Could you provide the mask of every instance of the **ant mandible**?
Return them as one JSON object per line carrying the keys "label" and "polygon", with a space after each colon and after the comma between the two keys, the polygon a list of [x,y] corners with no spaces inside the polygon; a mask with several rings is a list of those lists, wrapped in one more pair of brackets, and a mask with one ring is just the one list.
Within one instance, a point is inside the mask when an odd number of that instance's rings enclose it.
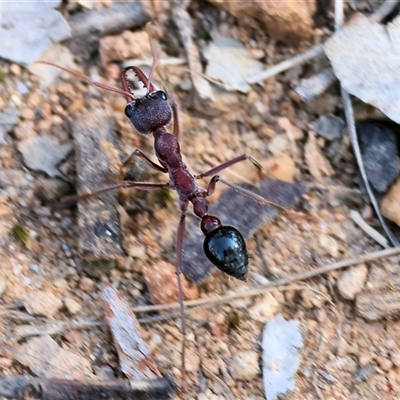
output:
{"label": "ant mandible", "polygon": [[[152,133],[154,137],[154,149],[159,165],[153,161],[137,148],[123,163],[123,167],[129,164],[134,157],[139,157],[151,168],[157,171],[168,174],[170,180],[166,183],[157,183],[126,181],[120,184],[112,185],[93,193],[76,196],[75,199],[81,200],[120,188],[134,188],[148,190],[167,188],[177,191],[179,198],[179,207],[181,214],[177,231],[176,256],[176,268],[183,339],[182,344],[182,375],[185,370],[185,346],[186,334],[185,313],[183,300],[182,273],[182,251],[187,209],[191,202],[195,215],[201,219],[200,226],[202,232],[205,236],[203,247],[208,260],[223,272],[244,282],[248,275],[248,255],[244,238],[236,228],[222,224],[220,220],[215,216],[208,214],[208,206],[203,200],[214,193],[218,181],[252,198],[262,204],[270,205],[287,213],[286,209],[261,197],[252,192],[228,182],[219,177],[218,173],[227,168],[241,161],[248,160],[261,170],[261,165],[253,158],[246,154],[234,158],[198,175],[192,174],[182,159],[179,142],[180,132],[178,118],[178,106],[170,95],[171,105],[168,101],[167,95],[164,91],[156,90],[151,82],[158,60],[155,55],[148,78],[139,67],[131,66],[122,70],[121,77],[123,90],[96,82],[76,71],[70,70],[49,62],[41,62],[55,67],[77,76],[86,81],[100,88],[125,95],[127,103],[125,113],[134,127],[140,134],[147,136]],[[127,74],[131,69],[147,90],[146,94],[141,97],[136,97],[130,87]],[[201,178],[212,177],[206,189],[199,187],[196,181]],[[166,128],[173,118],[173,134],[169,133]]]}

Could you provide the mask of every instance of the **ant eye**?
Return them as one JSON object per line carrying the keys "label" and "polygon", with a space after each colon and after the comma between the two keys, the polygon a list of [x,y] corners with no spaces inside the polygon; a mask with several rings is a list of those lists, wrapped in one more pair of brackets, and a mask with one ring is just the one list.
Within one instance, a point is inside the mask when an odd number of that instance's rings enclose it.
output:
{"label": "ant eye", "polygon": [[156,92],[158,98],[166,101],[167,100],[167,96],[166,93],[160,90]]}
{"label": "ant eye", "polygon": [[158,99],[166,101],[167,100],[167,96],[166,93],[160,90],[155,92],[150,93],[150,97],[154,99]]}
{"label": "ant eye", "polygon": [[132,117],[134,113],[132,105],[128,104],[125,109],[125,115],[129,118],[131,118]]}

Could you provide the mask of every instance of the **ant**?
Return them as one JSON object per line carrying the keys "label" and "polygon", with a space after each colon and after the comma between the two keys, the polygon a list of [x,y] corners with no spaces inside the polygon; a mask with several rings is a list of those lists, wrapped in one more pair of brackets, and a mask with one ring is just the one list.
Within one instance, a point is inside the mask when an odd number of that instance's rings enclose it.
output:
{"label": "ant", "polygon": [[[81,200],[120,188],[134,188],[146,190],[153,190],[161,188],[168,188],[177,191],[179,198],[179,207],[181,214],[177,230],[176,257],[176,268],[183,339],[182,343],[181,368],[183,377],[185,369],[185,351],[186,329],[182,281],[182,252],[187,210],[190,202],[193,207],[194,214],[201,219],[200,228],[205,237],[203,247],[205,253],[210,262],[223,272],[242,281],[246,281],[248,274],[248,254],[244,238],[236,228],[222,224],[218,217],[208,214],[208,206],[203,200],[214,193],[218,181],[252,198],[259,203],[272,206],[288,214],[288,210],[259,196],[252,192],[223,180],[217,173],[239,162],[247,160],[253,163],[255,167],[261,170],[261,165],[253,158],[247,154],[243,154],[197,175],[192,174],[182,159],[179,142],[180,132],[178,118],[178,107],[170,94],[170,104],[166,93],[161,90],[156,90],[151,81],[159,59],[153,53],[153,61],[148,78],[139,67],[131,66],[122,70],[121,77],[123,90],[96,82],[76,71],[70,70],[49,62],[39,62],[58,68],[74,75],[100,88],[125,95],[127,103],[124,113],[137,131],[144,136],[154,135],[154,151],[159,163],[155,163],[137,148],[123,163],[123,167],[129,164],[134,157],[139,157],[151,168],[157,171],[168,174],[170,180],[166,183],[157,183],[126,181],[120,184],[112,185],[93,193],[74,196],[74,200]],[[131,89],[127,75],[131,69],[147,90],[145,95],[141,97],[136,97]],[[196,180],[207,177],[212,177],[206,189],[199,187]],[[173,134],[169,133],[166,128],[173,118]]]}

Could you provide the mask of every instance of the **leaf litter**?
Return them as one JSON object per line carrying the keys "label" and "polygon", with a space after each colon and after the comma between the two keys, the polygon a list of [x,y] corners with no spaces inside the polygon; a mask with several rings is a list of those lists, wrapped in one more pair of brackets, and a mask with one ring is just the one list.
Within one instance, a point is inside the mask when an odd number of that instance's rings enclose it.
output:
{"label": "leaf litter", "polygon": [[293,391],[295,386],[295,377],[300,364],[301,357],[299,351],[303,346],[303,339],[300,330],[300,322],[293,320],[287,321],[279,314],[265,325],[263,333],[262,347],[263,351],[263,360],[262,364],[265,395],[267,400],[276,400],[279,395],[286,394],[287,391]]}
{"label": "leaf litter", "polygon": [[332,64],[335,73],[346,91],[359,98],[366,103],[373,105],[379,109],[395,122],[400,123],[400,21],[399,17],[386,26],[373,21],[361,14],[357,14],[342,29],[334,34],[325,44],[325,52]]}

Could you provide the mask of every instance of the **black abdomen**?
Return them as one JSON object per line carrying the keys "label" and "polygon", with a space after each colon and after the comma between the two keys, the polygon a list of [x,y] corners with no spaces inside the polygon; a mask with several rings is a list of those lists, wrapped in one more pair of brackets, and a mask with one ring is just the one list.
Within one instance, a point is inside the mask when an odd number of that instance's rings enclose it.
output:
{"label": "black abdomen", "polygon": [[207,235],[204,241],[204,251],[209,261],[223,272],[240,280],[246,280],[248,272],[248,255],[245,242],[242,236],[238,230],[229,226],[221,226],[214,230]]}

